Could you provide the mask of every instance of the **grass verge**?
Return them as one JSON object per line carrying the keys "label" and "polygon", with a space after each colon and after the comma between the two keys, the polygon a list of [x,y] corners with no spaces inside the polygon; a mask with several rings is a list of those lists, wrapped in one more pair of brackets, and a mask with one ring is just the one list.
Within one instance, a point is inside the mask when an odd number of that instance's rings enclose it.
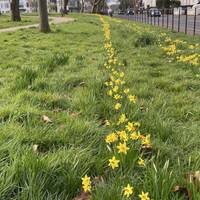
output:
{"label": "grass verge", "polygon": [[[68,24],[52,25],[52,33],[48,34],[38,33],[36,29],[21,30],[14,33],[0,33],[0,40],[1,45],[0,54],[0,92],[1,96],[0,105],[0,144],[0,195],[0,199],[37,200],[59,200],[72,199],[81,191],[81,177],[87,173],[93,178],[102,176],[105,182],[98,184],[93,195],[93,199],[112,200],[121,199],[121,185],[131,182],[134,186],[136,191],[147,190],[153,200],[182,200],[183,196],[172,192],[175,185],[185,185],[193,190],[193,198],[198,199],[200,194],[195,188],[193,184],[185,183],[184,175],[189,172],[199,170],[199,140],[198,134],[200,130],[199,115],[200,111],[199,94],[200,77],[198,76],[199,68],[186,64],[182,64],[168,58],[155,42],[144,41],[136,29],[143,29],[144,25],[136,24],[125,21],[121,24],[107,18],[111,25],[112,41],[120,60],[125,66],[126,81],[130,91],[138,97],[138,101],[133,109],[128,106],[124,108],[130,120],[141,121],[141,132],[151,134],[153,143],[153,156],[147,162],[147,168],[139,168],[134,160],[135,151],[131,151],[129,157],[124,161],[126,174],[122,176],[121,170],[111,174],[108,165],[109,154],[104,139],[110,129],[102,125],[103,120],[114,117],[111,108],[114,104],[106,94],[104,82],[108,79],[103,69],[105,58],[103,46],[104,38],[100,21],[96,16],[88,15],[75,15],[76,21]],[[194,44],[200,39],[167,32],[173,39],[180,38]],[[41,119],[44,114],[51,119],[52,123],[46,123]],[[149,30],[153,31],[152,35],[154,39],[157,33],[154,28],[148,26]]]}

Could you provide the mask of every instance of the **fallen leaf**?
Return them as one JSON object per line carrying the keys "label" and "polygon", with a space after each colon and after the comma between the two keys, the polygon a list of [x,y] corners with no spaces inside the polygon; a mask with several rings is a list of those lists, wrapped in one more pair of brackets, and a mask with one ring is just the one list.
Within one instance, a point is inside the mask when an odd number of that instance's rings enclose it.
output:
{"label": "fallen leaf", "polygon": [[80,82],[79,84],[80,86],[85,85],[85,82]]}
{"label": "fallen leaf", "polygon": [[192,172],[185,175],[186,182],[188,183],[192,183],[197,187],[195,188],[199,188],[200,184],[200,171],[194,171],[196,172]]}
{"label": "fallen leaf", "polygon": [[148,107],[147,109],[143,104],[141,107],[140,105],[140,111],[143,112],[147,112],[148,111]]}
{"label": "fallen leaf", "polygon": [[89,200],[91,195],[89,194],[91,193],[85,192],[81,192],[80,195],[79,195],[72,200]]}
{"label": "fallen leaf", "polygon": [[43,114],[43,118],[42,116],[44,122],[47,123],[52,123],[52,119],[51,121],[48,116],[44,115]]}
{"label": "fallen leaf", "polygon": [[142,145],[141,149],[141,153],[146,157],[148,157],[152,155],[153,154],[153,150],[152,145]]}
{"label": "fallen leaf", "polygon": [[75,117],[81,114],[81,112],[73,112],[69,115],[72,117]]}
{"label": "fallen leaf", "polygon": [[64,95],[65,98],[70,101],[71,99],[72,101],[72,97],[68,96],[69,95]]}
{"label": "fallen leaf", "polygon": [[54,112],[62,112],[64,110],[60,108],[57,108],[52,111]]}
{"label": "fallen leaf", "polygon": [[108,145],[106,145],[107,149],[111,152],[112,152],[112,150],[110,146]]}
{"label": "fallen leaf", "polygon": [[94,178],[93,182],[95,186],[104,184],[105,182],[102,176],[98,176]]}
{"label": "fallen leaf", "polygon": [[184,196],[186,199],[187,200],[192,200],[192,196],[190,190],[189,190],[185,187],[184,187],[177,185],[176,185],[173,191],[174,192]]}
{"label": "fallen leaf", "polygon": [[34,144],[32,148],[34,153],[37,153],[38,151],[38,146],[40,145]]}

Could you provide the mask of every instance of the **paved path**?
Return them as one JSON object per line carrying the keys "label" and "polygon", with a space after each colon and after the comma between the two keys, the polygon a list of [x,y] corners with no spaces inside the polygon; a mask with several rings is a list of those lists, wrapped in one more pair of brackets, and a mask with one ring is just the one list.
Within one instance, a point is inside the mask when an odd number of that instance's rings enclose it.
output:
{"label": "paved path", "polygon": [[[19,26],[13,27],[2,29],[0,29],[0,33],[3,32],[12,32],[22,29],[32,28],[37,27],[35,28],[39,27],[39,24],[30,24],[32,25]],[[53,24],[57,24],[69,22],[74,21],[74,19],[73,18],[59,17],[49,17],[50,20],[52,20],[48,23]]]}
{"label": "paved path", "polygon": [[[168,19],[167,21],[167,16],[165,15],[161,17],[151,17],[139,15],[129,16],[123,15],[119,15],[115,17],[123,18],[131,20],[137,21],[154,25],[158,26],[162,26],[171,29],[173,28],[173,30],[178,31],[178,20],[179,22],[178,16],[175,15],[172,19],[172,15],[168,15]],[[185,32],[185,28],[187,28],[187,33],[189,34],[193,34],[194,28],[194,16],[188,16],[187,21],[187,26],[186,23],[186,17],[185,15],[181,15],[180,18],[180,26],[179,31],[181,32]],[[200,16],[197,16],[196,19],[196,31],[195,31],[197,35],[200,35]],[[173,21],[174,18],[174,27],[173,25],[172,27]]]}

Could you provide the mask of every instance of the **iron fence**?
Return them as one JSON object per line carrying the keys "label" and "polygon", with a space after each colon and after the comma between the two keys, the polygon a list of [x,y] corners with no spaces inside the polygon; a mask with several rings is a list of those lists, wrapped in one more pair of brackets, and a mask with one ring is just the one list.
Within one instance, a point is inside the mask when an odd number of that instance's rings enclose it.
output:
{"label": "iron fence", "polygon": [[177,32],[184,32],[185,34],[196,35],[200,35],[200,15],[197,15],[197,8],[195,8],[193,15],[188,14],[188,10],[186,7],[184,14],[183,13],[182,14],[180,9],[175,13],[174,9],[166,9],[160,10],[160,16],[157,16],[153,15],[153,16],[147,12],[143,11],[137,12],[133,15],[124,16],[124,17],[130,19],[128,20],[132,20],[144,23],[153,25],[167,28]]}

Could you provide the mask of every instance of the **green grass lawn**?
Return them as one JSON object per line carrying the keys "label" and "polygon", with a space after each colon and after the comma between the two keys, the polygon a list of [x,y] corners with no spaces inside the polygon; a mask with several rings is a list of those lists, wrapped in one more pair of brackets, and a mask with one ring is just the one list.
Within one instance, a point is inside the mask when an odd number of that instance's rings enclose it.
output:
{"label": "green grass lawn", "polygon": [[[137,149],[131,149],[124,161],[124,167],[113,171],[108,166],[108,161],[110,154],[104,140],[110,130],[101,123],[106,119],[114,120],[113,102],[106,94],[105,82],[108,78],[103,67],[106,57],[104,47],[104,37],[101,23],[97,16],[87,15],[72,15],[77,21],[66,24],[52,25],[52,32],[44,35],[33,28],[10,33],[0,33],[0,97],[0,188],[0,200],[71,200],[81,192],[81,178],[86,174],[96,180],[92,196],[93,200],[117,200],[126,199],[121,196],[122,187],[128,183],[133,184],[136,195],[143,190],[148,192],[152,200],[185,200],[184,195],[176,194],[172,191],[175,185],[179,185],[190,188],[193,193],[193,200],[200,200],[200,194],[193,184],[185,182],[184,175],[200,169],[200,141],[199,137],[200,129],[200,85],[199,66],[191,66],[186,63],[179,63],[167,57],[157,43],[142,46],[137,45],[141,38],[141,33],[146,31],[146,26],[126,21],[119,23],[114,20],[105,19],[110,22],[113,45],[117,51],[118,58],[125,66],[125,76],[126,84],[130,91],[138,97],[138,101],[133,107],[125,106],[123,110],[131,121],[139,121],[141,125],[141,132],[151,134],[153,149],[152,155],[146,159],[146,168],[137,167]],[[199,43],[200,39],[175,33],[164,31],[174,39],[179,38],[192,44]],[[161,29],[148,26],[156,39]],[[45,123],[42,118],[44,114],[51,119],[53,123]],[[0,16],[0,28],[4,26],[2,21]],[[139,199],[137,195],[131,199]],[[139,27],[140,33],[134,27]],[[104,179],[98,182],[97,179]]]}
{"label": "green grass lawn", "polygon": [[6,15],[2,15],[1,17],[0,15],[0,29],[8,28],[18,26],[22,26],[26,25],[35,24],[39,23],[38,17],[36,16],[26,16],[22,15],[21,17],[22,21],[18,22],[13,22],[10,20],[10,16]]}

